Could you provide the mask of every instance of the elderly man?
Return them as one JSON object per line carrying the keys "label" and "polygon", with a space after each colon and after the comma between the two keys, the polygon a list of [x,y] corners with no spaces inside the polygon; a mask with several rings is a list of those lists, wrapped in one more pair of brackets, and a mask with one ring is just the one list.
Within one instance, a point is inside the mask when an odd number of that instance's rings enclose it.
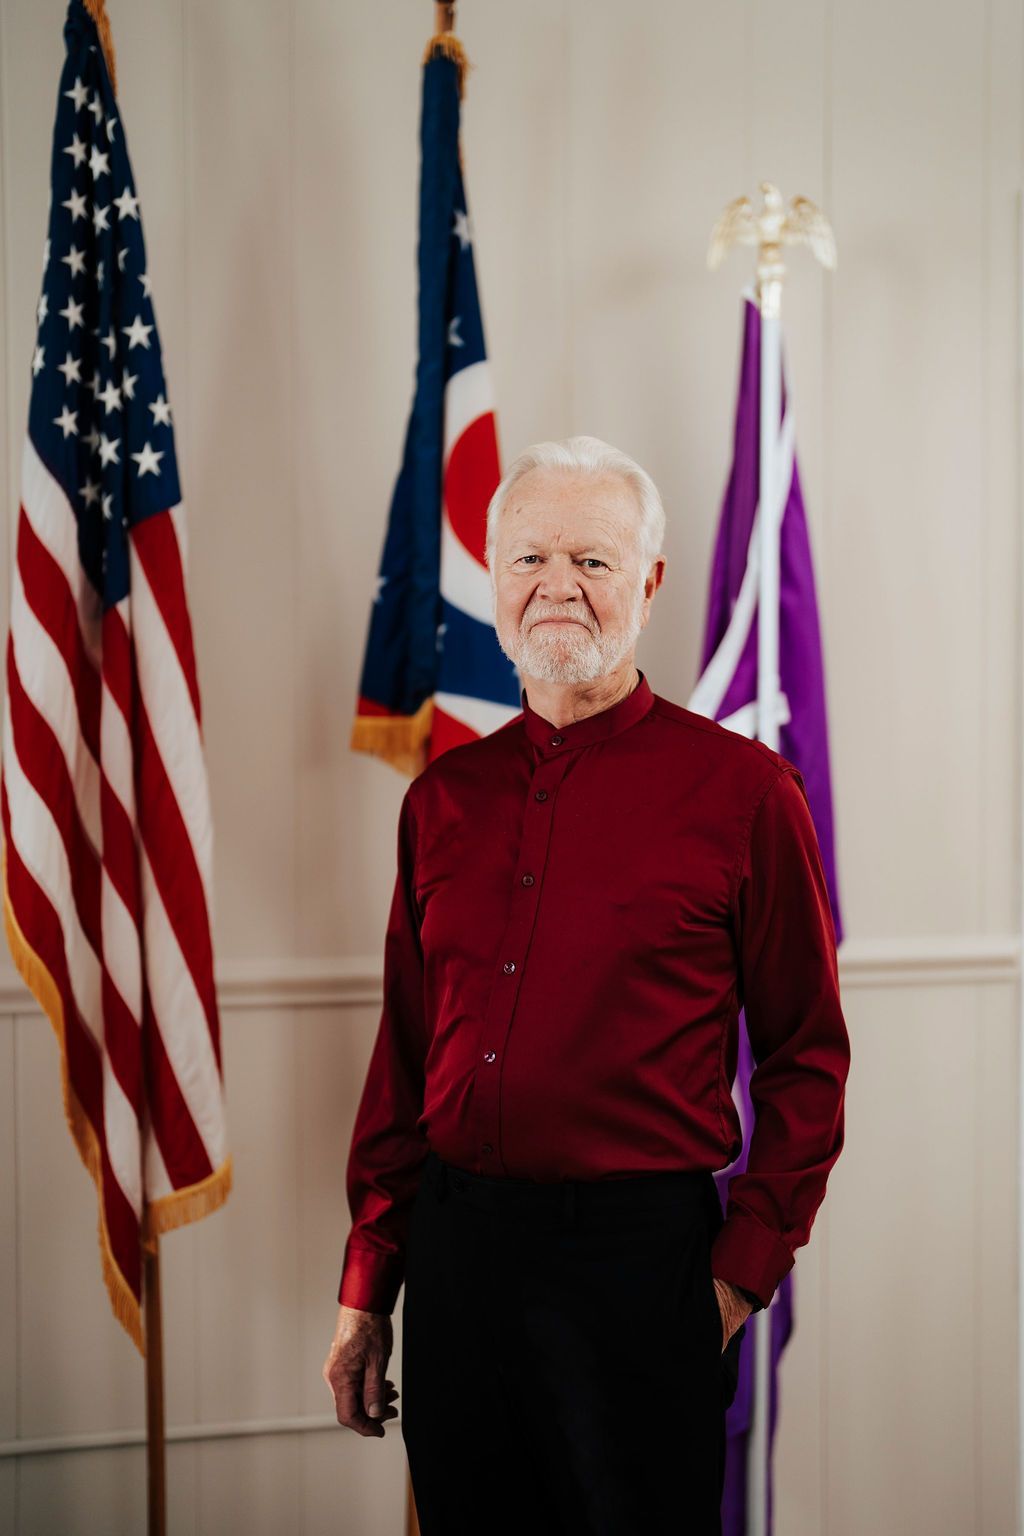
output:
{"label": "elderly man", "polygon": [[[345,1250],[337,1328],[324,1368],[341,1424],[380,1437],[398,1394],[385,1374],[392,1345],[391,1314],[404,1279],[402,1428],[423,1536],[580,1533],[589,1536],[707,1536],[720,1532],[725,1410],[736,1388],[736,1356],[751,1307],[766,1307],[807,1237],[841,1147],[849,1042],[840,1004],[833,926],[816,837],[800,772],[782,756],[654,693],[633,656],[665,569],[663,508],[651,478],[627,456],[591,437],[531,447],[511,465],[488,510],[487,545],[499,643],[522,677],[522,714],[486,737],[446,752],[409,785],[400,812],[397,877],[386,936],[383,1011],[354,1130],[346,1180],[353,1223]],[[732,1095],[742,1006],[757,1067],[750,1087],[756,1114],[745,1172],[732,1178],[724,1214],[711,1173],[736,1159],[743,1138]]]}

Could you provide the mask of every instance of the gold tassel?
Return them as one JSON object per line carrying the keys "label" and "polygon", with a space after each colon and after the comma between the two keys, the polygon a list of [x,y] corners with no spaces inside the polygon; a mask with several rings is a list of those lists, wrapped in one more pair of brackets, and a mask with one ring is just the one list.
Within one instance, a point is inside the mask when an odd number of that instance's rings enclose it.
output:
{"label": "gold tassel", "polygon": [[463,99],[465,76],[472,67],[461,42],[452,32],[442,32],[434,35],[428,42],[423,57],[424,66],[434,57],[446,57],[456,64],[459,98]]}
{"label": "gold tassel", "polygon": [[116,59],[110,24],[105,7],[105,0],[82,0],[85,8],[95,21],[109,76],[115,97],[117,93],[116,66]]}
{"label": "gold tassel", "polygon": [[432,727],[433,699],[428,697],[412,717],[357,715],[353,723],[350,740],[350,749],[376,755],[410,778],[416,777],[426,765],[426,748]]}

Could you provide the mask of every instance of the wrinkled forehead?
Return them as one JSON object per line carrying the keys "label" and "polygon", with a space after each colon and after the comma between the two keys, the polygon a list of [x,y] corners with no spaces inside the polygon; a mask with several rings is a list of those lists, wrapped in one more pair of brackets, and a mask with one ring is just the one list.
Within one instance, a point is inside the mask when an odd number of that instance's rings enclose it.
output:
{"label": "wrinkled forehead", "polygon": [[640,508],[633,488],[618,474],[597,475],[572,471],[536,469],[523,476],[513,487],[502,512],[498,534],[501,545],[571,548],[601,546],[609,555],[621,555],[636,547],[640,529]]}

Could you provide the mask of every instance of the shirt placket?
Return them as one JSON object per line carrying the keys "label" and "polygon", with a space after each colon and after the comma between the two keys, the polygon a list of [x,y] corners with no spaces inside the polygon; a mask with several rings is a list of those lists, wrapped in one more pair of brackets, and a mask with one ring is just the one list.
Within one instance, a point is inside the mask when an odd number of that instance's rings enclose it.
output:
{"label": "shirt placket", "polygon": [[509,904],[509,918],[502,935],[482,1033],[473,1094],[475,1137],[478,1172],[504,1174],[500,1135],[502,1069],[541,898],[556,800],[573,750],[557,732],[542,746],[532,775],[524,809],[523,829]]}

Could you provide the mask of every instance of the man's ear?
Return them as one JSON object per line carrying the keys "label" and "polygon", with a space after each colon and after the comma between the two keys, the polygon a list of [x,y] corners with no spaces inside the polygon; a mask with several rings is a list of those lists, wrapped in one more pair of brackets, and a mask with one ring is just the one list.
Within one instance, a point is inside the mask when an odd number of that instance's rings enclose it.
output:
{"label": "man's ear", "polygon": [[666,556],[660,555],[652,564],[645,579],[644,592],[645,600],[650,601],[663,580],[666,563]]}

